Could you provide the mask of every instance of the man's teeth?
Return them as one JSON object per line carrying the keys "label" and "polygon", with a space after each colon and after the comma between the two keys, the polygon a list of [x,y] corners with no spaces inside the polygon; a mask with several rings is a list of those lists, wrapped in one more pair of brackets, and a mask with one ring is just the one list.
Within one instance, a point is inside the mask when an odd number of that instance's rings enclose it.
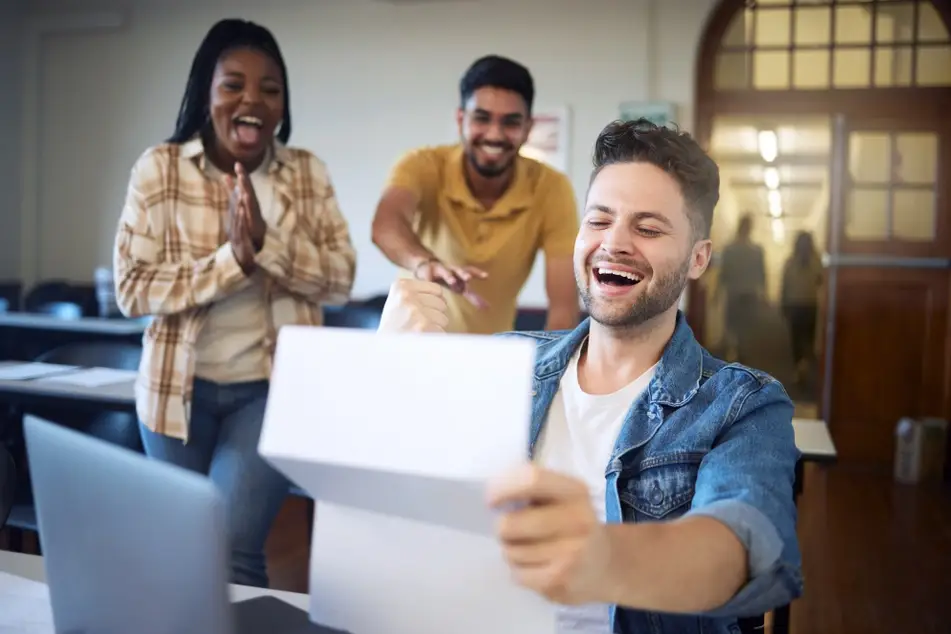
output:
{"label": "man's teeth", "polygon": [[483,151],[489,154],[495,155],[503,153],[503,149],[498,147],[482,146]]}
{"label": "man's teeth", "polygon": [[237,123],[241,124],[245,124],[252,125],[257,127],[261,127],[263,125],[263,121],[257,117],[249,116],[242,116],[237,119]]}
{"label": "man's teeth", "polygon": [[615,270],[604,268],[598,268],[597,270],[599,275],[612,275],[626,278],[631,280],[635,282],[635,283],[641,281],[642,278],[636,274],[632,273]]}

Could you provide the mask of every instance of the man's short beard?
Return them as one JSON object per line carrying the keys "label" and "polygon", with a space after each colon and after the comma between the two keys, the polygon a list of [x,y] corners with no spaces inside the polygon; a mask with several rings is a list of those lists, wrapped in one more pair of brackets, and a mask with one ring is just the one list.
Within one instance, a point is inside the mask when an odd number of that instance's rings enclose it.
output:
{"label": "man's short beard", "polygon": [[467,149],[466,155],[470,164],[477,173],[484,178],[497,178],[507,173],[514,163],[514,158],[504,163],[489,167],[488,166],[480,165],[475,155],[475,148]]}
{"label": "man's short beard", "polygon": [[691,260],[688,256],[679,268],[656,280],[654,289],[640,295],[627,311],[616,314],[600,314],[589,288],[579,282],[580,294],[586,311],[594,321],[602,325],[620,329],[637,327],[665,312],[678,303],[688,282],[688,276]]}

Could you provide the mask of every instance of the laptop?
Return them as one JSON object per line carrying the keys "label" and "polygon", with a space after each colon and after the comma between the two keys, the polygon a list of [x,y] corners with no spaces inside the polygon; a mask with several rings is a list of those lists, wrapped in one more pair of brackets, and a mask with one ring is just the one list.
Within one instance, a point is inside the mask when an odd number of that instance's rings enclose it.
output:
{"label": "laptop", "polygon": [[258,634],[342,633],[310,623],[308,613],[271,596],[232,603],[229,597],[230,551],[223,498],[209,478],[148,458],[143,455],[35,417],[25,417],[24,427],[40,536],[56,634]]}

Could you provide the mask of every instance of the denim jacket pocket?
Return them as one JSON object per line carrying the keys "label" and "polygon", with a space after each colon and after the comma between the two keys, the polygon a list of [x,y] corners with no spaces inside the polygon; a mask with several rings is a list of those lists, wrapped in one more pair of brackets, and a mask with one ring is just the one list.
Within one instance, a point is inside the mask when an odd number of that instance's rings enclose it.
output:
{"label": "denim jacket pocket", "polygon": [[624,521],[644,522],[674,519],[686,513],[693,498],[699,466],[702,455],[682,454],[674,456],[651,458],[644,461],[639,471],[627,477],[622,472],[619,491]]}

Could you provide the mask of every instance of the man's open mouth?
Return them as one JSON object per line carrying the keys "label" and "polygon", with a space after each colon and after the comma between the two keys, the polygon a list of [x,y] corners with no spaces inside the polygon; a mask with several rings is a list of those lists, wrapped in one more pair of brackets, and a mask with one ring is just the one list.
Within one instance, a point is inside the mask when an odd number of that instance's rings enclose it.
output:
{"label": "man's open mouth", "polygon": [[621,287],[628,286],[634,286],[642,280],[642,276],[636,273],[603,267],[595,267],[593,270],[594,276],[597,282],[604,285]]}
{"label": "man's open mouth", "polygon": [[252,116],[239,116],[234,119],[235,132],[240,143],[244,145],[256,145],[260,142],[263,125],[263,121],[259,118]]}

